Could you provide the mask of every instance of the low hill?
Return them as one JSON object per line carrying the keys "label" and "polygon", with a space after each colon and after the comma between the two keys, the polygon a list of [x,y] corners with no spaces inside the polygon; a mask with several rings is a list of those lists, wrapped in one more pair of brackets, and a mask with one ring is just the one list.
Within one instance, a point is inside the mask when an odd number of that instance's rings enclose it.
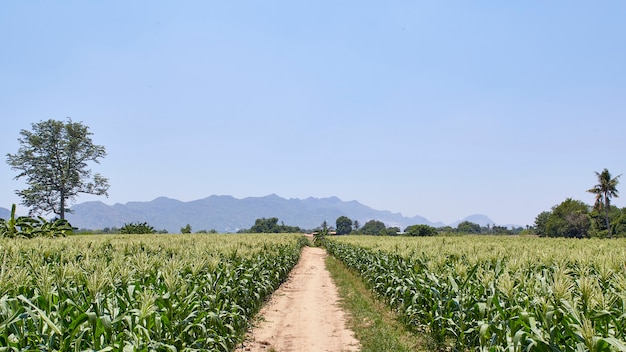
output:
{"label": "low hill", "polygon": [[475,214],[468,216],[461,220],[457,221],[454,222],[449,225],[452,227],[457,227],[461,222],[466,221],[467,221],[478,224],[482,227],[486,227],[488,225],[493,225],[494,223],[490,218],[485,215],[481,214]]}

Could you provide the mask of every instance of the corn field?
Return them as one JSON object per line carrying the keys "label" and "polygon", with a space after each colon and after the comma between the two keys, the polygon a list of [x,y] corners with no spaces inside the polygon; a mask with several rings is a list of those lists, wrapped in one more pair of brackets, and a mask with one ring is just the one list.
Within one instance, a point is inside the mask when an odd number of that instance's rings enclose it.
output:
{"label": "corn field", "polygon": [[0,351],[201,351],[230,351],[246,331],[250,317],[257,312],[266,297],[282,283],[299,258],[301,247],[307,242],[299,235],[173,235],[79,236],[57,239],[0,239]]}
{"label": "corn field", "polygon": [[329,252],[361,275],[366,284],[393,307],[410,329],[425,333],[433,345],[433,349],[459,351],[626,351],[626,240],[584,240],[481,236],[415,238],[343,236],[327,239],[326,246]]}

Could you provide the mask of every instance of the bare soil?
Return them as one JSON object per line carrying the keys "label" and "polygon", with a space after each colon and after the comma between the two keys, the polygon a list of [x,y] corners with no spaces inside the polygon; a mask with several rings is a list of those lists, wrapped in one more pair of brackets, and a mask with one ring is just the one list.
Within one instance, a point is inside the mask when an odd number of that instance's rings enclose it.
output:
{"label": "bare soil", "polygon": [[290,274],[286,282],[282,284],[259,313],[253,328],[249,332],[243,344],[236,349],[237,352],[249,351],[256,352],[266,352],[273,351],[280,352],[303,351],[309,352],[322,351],[338,352],[343,351],[359,351],[359,343],[354,336],[353,332],[346,328],[346,316],[338,304],[338,295],[337,290],[325,266],[326,251],[320,248],[305,247],[301,254],[301,258]]}

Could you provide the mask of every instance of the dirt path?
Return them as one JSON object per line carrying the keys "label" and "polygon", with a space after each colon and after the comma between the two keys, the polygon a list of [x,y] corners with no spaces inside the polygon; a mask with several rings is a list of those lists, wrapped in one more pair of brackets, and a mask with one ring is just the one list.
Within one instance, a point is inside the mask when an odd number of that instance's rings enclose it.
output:
{"label": "dirt path", "polygon": [[302,252],[300,260],[288,278],[272,296],[267,304],[260,312],[255,326],[249,333],[243,345],[236,349],[237,352],[249,351],[256,352],[262,351],[267,352],[273,350],[277,352],[304,351],[310,352],[321,351],[337,352],[342,351],[359,351],[359,343],[354,337],[354,333],[346,328],[344,312],[339,308],[337,290],[325,266],[324,260],[326,253],[322,248],[305,247]]}

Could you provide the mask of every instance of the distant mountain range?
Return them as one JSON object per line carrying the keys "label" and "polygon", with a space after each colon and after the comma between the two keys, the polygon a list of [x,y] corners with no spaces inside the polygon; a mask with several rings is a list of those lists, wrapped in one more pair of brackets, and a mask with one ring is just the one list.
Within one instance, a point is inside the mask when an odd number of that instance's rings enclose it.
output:
{"label": "distant mountain range", "polygon": [[[343,201],[336,197],[322,198],[286,199],[273,194],[263,197],[251,197],[240,199],[229,196],[213,196],[193,201],[186,202],[164,197],[160,197],[148,202],[130,202],[123,204],[108,205],[99,201],[81,203],[72,207],[73,214],[68,214],[67,218],[74,227],[88,229],[101,229],[122,226],[127,223],[136,222],[146,222],[157,230],[166,230],[171,233],[178,233],[186,224],[190,224],[193,232],[214,229],[220,232],[235,232],[240,229],[250,228],[257,218],[266,218],[275,217],[287,225],[310,229],[320,226],[325,219],[333,227],[337,218],[343,215],[358,221],[362,225],[373,219],[381,221],[387,226],[396,226],[402,229],[414,224],[426,224],[437,227],[447,225],[441,222],[432,222],[422,216],[406,217],[399,213],[373,209],[356,201]],[[476,214],[467,217],[448,225],[454,227],[464,219],[484,226],[495,223],[486,216]],[[0,218],[7,218],[11,213],[6,209],[0,207]]]}

